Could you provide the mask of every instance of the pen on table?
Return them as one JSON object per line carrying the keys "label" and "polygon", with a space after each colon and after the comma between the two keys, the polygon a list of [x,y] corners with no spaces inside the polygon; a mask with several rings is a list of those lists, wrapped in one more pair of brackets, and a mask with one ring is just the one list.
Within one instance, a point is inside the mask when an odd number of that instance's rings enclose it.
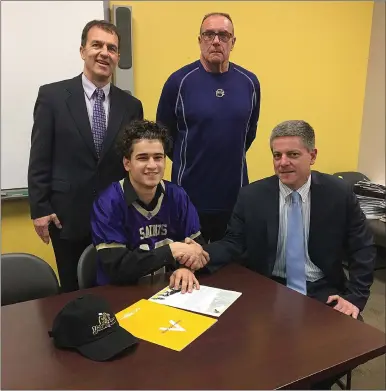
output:
{"label": "pen on table", "polygon": [[179,292],[181,291],[181,288],[177,289],[171,289],[170,293],[169,291],[167,295],[169,296]]}
{"label": "pen on table", "polygon": [[155,297],[152,299],[159,300],[163,300],[167,297],[173,294],[177,293],[181,291],[181,288],[177,289],[171,288],[169,290],[162,293],[156,297]]}

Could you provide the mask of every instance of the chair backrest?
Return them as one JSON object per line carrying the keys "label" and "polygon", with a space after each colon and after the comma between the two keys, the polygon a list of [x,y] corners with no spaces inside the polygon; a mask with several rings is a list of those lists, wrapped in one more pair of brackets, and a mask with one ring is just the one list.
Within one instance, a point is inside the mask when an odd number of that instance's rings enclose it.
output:
{"label": "chair backrest", "polygon": [[84,251],[81,256],[78,263],[77,269],[77,273],[79,288],[82,289],[90,288],[96,286],[97,266],[97,252],[95,247],[91,243]]}
{"label": "chair backrest", "polygon": [[369,178],[363,174],[359,172],[337,172],[333,174],[333,175],[338,177],[342,179],[346,182],[354,189],[354,186],[357,182],[362,181],[369,181]]}
{"label": "chair backrest", "polygon": [[31,254],[23,253],[9,253],[1,255],[1,305],[7,305],[21,302],[45,297],[58,294],[60,290],[57,278],[53,270],[50,265],[40,258]]}

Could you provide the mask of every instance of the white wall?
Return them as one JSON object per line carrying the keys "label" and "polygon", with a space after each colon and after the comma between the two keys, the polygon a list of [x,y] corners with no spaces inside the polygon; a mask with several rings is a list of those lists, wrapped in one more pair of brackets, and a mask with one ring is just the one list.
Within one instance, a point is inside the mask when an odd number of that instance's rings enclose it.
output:
{"label": "white wall", "polygon": [[385,167],[386,163],[385,158],[385,86],[385,48],[386,44],[385,39],[385,2],[381,1],[375,1],[374,6],[370,48],[368,66],[367,79],[363,117],[359,156],[358,163],[358,171],[366,175],[373,181],[385,185]]}
{"label": "white wall", "polygon": [[103,1],[30,1],[1,1],[1,8],[1,189],[23,188],[27,187],[27,173],[30,144],[30,138],[33,121],[33,110],[37,95],[39,86],[45,84],[74,77],[82,72],[83,66],[79,51],[82,29],[88,21],[95,19],[104,19]]}

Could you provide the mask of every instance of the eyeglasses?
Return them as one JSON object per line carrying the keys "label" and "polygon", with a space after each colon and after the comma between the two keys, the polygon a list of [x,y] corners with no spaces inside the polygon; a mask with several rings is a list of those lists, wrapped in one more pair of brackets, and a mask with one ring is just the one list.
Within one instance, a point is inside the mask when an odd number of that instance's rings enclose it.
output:
{"label": "eyeglasses", "polygon": [[217,33],[213,31],[205,31],[201,33],[201,35],[204,41],[208,42],[212,42],[215,38],[216,36],[218,37],[220,41],[225,43],[229,41],[232,37],[233,36],[232,34],[225,31],[217,32]]}

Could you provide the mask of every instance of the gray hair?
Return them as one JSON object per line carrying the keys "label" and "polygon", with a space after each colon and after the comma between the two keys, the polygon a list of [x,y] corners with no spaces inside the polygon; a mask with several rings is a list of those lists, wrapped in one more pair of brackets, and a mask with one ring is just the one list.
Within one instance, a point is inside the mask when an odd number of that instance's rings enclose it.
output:
{"label": "gray hair", "polygon": [[200,28],[200,35],[202,31],[202,26],[203,24],[206,19],[212,16],[222,16],[229,20],[231,22],[232,26],[232,32],[234,35],[234,28],[233,21],[230,15],[231,14],[220,12],[212,12],[207,14],[203,17]]}
{"label": "gray hair", "polygon": [[314,130],[311,125],[306,122],[302,120],[289,120],[281,123],[276,126],[272,131],[270,138],[270,146],[272,150],[272,144],[274,139],[279,137],[292,136],[297,136],[301,138],[305,147],[310,151],[315,148],[315,135]]}

